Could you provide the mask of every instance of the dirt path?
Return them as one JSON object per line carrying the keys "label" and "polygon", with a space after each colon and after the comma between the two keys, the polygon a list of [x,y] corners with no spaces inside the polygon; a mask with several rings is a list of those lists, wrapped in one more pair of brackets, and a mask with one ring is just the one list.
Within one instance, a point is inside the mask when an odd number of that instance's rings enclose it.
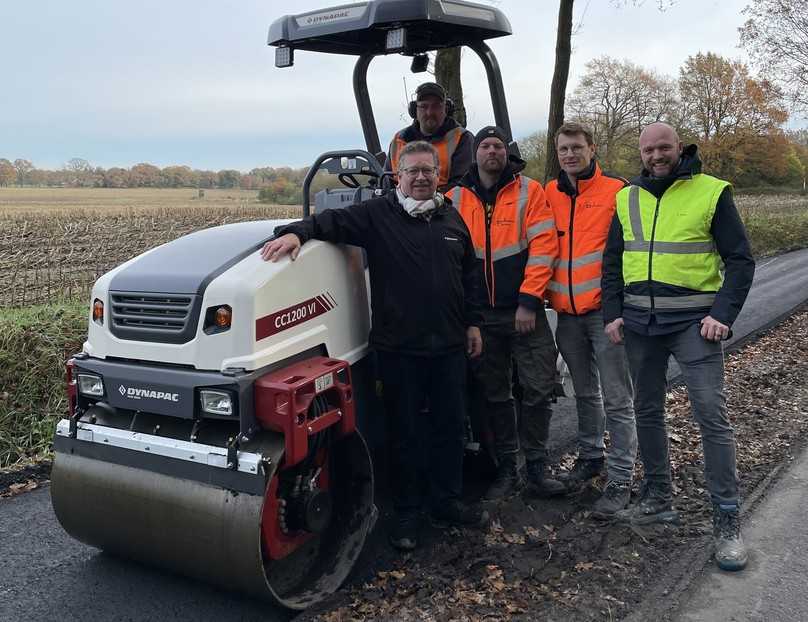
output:
{"label": "dirt path", "polygon": [[[661,613],[663,598],[684,588],[688,578],[709,560],[711,509],[706,495],[698,431],[691,418],[686,390],[676,387],[668,396],[667,413],[676,499],[674,503],[683,514],[682,525],[639,528],[597,522],[589,517],[588,508],[598,491],[594,488],[585,489],[578,497],[553,502],[519,498],[495,509],[496,519],[487,533],[465,531],[424,533],[423,546],[411,556],[386,555],[376,561],[375,568],[354,587],[345,589],[319,615],[321,620],[536,620],[614,620],[637,616],[639,611]],[[774,472],[793,457],[808,433],[808,311],[803,310],[752,344],[727,357],[727,393],[738,442],[738,465],[747,512],[761,488],[767,486]]]}

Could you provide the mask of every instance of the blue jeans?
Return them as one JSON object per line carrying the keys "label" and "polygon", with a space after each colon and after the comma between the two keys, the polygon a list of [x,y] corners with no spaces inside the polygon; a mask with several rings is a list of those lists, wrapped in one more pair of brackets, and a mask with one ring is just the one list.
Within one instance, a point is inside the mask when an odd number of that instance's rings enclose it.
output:
{"label": "blue jeans", "polygon": [[608,477],[611,481],[630,482],[637,451],[637,437],[632,396],[632,385],[624,346],[611,344],[604,332],[602,313],[598,310],[577,316],[559,312],[556,333],[556,342],[569,370],[574,387],[578,420],[578,437],[579,459],[594,459],[603,458],[605,449],[604,432],[607,428],[610,435],[610,447],[606,457]]}
{"label": "blue jeans", "polygon": [[639,444],[647,482],[664,486],[670,491],[671,479],[668,438],[664,416],[664,409],[667,383],[666,374],[669,356],[673,355],[680,367],[688,392],[693,416],[700,429],[704,455],[706,483],[713,503],[735,505],[739,503],[739,491],[736,467],[736,447],[734,433],[727,415],[726,397],[723,389],[724,381],[723,347],[721,343],[708,341],[700,336],[700,324],[694,323],[691,327],[675,333],[647,336],[625,329],[625,342],[635,388],[635,406]]}

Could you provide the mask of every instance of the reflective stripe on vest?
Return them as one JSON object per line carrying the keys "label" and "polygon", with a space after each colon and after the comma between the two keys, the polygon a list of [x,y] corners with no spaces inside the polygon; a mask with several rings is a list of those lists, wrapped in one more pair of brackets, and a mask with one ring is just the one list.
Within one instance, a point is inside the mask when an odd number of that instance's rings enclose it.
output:
{"label": "reflective stripe on vest", "polygon": [[[427,141],[435,148],[438,153],[439,169],[439,175],[438,186],[445,186],[448,182],[450,174],[451,164],[451,160],[463,135],[464,128],[457,127],[450,130],[440,138],[433,141]],[[391,162],[391,170],[396,174],[398,170],[401,150],[408,143],[401,136],[401,131],[395,135],[392,146],[390,156]]]}
{"label": "reflective stripe on vest", "polygon": [[560,258],[556,260],[554,267],[559,270],[566,271],[570,268],[570,263],[573,269],[587,265],[597,263],[602,261],[603,251],[597,251],[575,258],[571,262],[561,260]]}
{"label": "reflective stripe on vest", "polygon": [[[624,242],[623,263],[623,280],[627,289],[635,283],[652,281],[713,295],[720,287],[723,280],[721,272],[721,259],[716,249],[710,230],[718,199],[729,183],[704,174],[697,174],[689,179],[676,181],[665,191],[660,199],[638,186],[630,186],[617,194],[617,215],[623,229]],[[701,299],[684,300],[680,306],[672,306],[663,299],[653,296],[649,299],[649,307],[667,308],[671,309],[705,305]]]}
{"label": "reflective stripe on vest", "polygon": [[[601,278],[597,278],[571,285],[572,289],[573,295],[581,294],[590,291],[598,289],[601,287]],[[569,291],[569,285],[565,283],[561,283],[557,281],[551,280],[548,287],[551,291],[567,295]]]}
{"label": "reflective stripe on vest", "polygon": [[[624,250],[646,252],[650,251],[651,246],[650,241],[645,240],[642,225],[639,193],[641,189],[637,186],[631,186],[629,192],[629,216],[634,240],[624,242]],[[714,241],[704,242],[664,242],[655,240],[653,246],[654,252],[673,254],[711,253],[715,251]]]}
{"label": "reflective stripe on vest", "polygon": [[[698,294],[670,297],[654,296],[653,301],[653,306],[658,309],[674,310],[703,307],[711,307],[716,297],[716,293],[707,293],[703,294]],[[631,306],[650,309],[652,305],[651,297],[626,293],[624,296],[624,304]]]}

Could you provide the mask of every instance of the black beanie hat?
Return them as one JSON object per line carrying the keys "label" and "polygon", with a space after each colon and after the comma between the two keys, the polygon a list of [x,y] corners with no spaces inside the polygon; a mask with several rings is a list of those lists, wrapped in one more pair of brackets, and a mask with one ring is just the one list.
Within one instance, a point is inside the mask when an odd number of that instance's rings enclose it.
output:
{"label": "black beanie hat", "polygon": [[507,148],[509,141],[509,139],[504,131],[500,128],[496,126],[487,126],[478,131],[479,132],[475,135],[474,144],[474,152],[475,154],[481,142],[487,138],[492,137],[499,138]]}

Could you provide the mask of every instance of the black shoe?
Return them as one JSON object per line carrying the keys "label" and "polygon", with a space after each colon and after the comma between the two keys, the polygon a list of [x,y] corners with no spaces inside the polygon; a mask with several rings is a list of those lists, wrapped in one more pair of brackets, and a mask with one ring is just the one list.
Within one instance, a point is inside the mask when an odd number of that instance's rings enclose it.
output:
{"label": "black shoe", "polygon": [[713,526],[715,549],[715,559],[721,570],[734,571],[742,570],[747,564],[747,552],[740,533],[740,518],[738,505],[719,505],[714,505]]}
{"label": "black shoe", "polygon": [[566,486],[559,481],[548,476],[546,471],[546,467],[544,461],[538,460],[533,461],[529,460],[526,464],[526,470],[528,490],[530,493],[540,497],[549,497],[563,495],[567,492]]}
{"label": "black shoe", "polygon": [[408,513],[396,516],[389,537],[390,544],[395,548],[401,551],[411,551],[415,549],[417,545],[418,513]]}
{"label": "black shoe", "polygon": [[519,493],[523,487],[524,483],[517,467],[515,460],[510,460],[506,459],[501,461],[494,481],[489,487],[483,497],[483,500],[491,502],[503,500]]}
{"label": "black shoe", "polygon": [[625,509],[628,506],[630,498],[630,482],[625,482],[609,481],[606,486],[601,496],[595,503],[592,510],[591,517],[602,520],[608,520],[615,517],[618,512]]}
{"label": "black shoe", "polygon": [[672,508],[672,497],[670,486],[665,484],[644,482],[640,498],[637,502],[626,509],[616,512],[615,516],[618,520],[638,525],[643,525],[655,523],[678,523],[679,513]]}
{"label": "black shoe", "polygon": [[578,458],[569,472],[559,474],[559,480],[570,490],[578,489],[586,483],[602,474],[605,462],[603,457],[594,459],[586,459]]}
{"label": "black shoe", "polygon": [[432,522],[435,527],[442,528],[450,527],[454,526],[459,527],[484,527],[488,525],[490,518],[488,512],[476,507],[469,506],[458,500],[450,500],[432,510]]}

